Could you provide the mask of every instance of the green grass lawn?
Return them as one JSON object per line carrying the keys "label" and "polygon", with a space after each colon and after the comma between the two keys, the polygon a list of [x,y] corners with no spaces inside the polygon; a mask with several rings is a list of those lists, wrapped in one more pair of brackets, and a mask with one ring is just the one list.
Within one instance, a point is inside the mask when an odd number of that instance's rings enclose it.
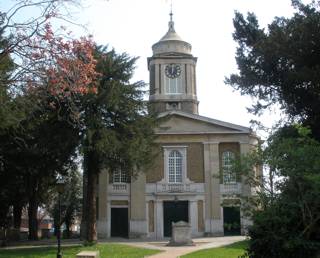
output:
{"label": "green grass lawn", "polygon": [[[104,244],[98,244],[94,246],[82,246],[62,247],[63,258],[75,258],[77,253],[84,250],[99,250],[101,258],[107,257],[110,258],[142,258],[147,255],[153,255],[161,251],[147,249],[137,248],[126,245],[106,243]],[[8,250],[0,249],[0,258],[56,258],[57,248],[55,247],[38,247],[36,248],[16,249],[12,250]]]}
{"label": "green grass lawn", "polygon": [[248,245],[248,241],[241,241],[227,246],[209,249],[206,249],[198,251],[182,256],[184,258],[238,258],[238,256],[242,255],[245,253],[245,249]]}

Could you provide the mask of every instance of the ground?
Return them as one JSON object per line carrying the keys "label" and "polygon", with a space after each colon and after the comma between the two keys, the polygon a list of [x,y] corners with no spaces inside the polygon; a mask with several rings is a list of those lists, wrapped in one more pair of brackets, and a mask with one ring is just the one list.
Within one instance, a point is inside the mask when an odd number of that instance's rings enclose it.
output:
{"label": "ground", "polygon": [[[80,241],[65,242],[64,245],[68,244],[73,246],[62,246],[63,258],[74,258],[76,254],[83,250],[100,250],[100,257],[117,258],[141,258],[145,257],[154,258],[169,258],[184,257],[183,255],[193,253],[187,256],[187,258],[197,257],[224,258],[235,258],[244,253],[245,244],[245,237],[241,236],[236,236],[232,237],[223,237],[201,238],[194,239],[194,246],[170,247],[166,245],[169,240],[163,241],[149,241],[126,239],[111,239],[105,242],[102,242],[95,246],[87,247],[82,246]],[[30,246],[10,247],[10,249],[0,249],[0,258],[56,258],[57,249],[54,242],[47,242],[42,243],[43,244],[49,244],[52,246],[37,246],[39,247]],[[42,244],[40,242],[34,244]],[[222,248],[221,246],[226,246]]]}
{"label": "ground", "polygon": [[[84,250],[100,250],[100,257],[117,258],[123,257],[141,258],[160,252],[159,250],[144,249],[130,246],[122,244],[117,244],[111,243],[105,244],[99,244],[95,246],[88,247],[78,246],[65,246],[62,248],[63,258],[75,258],[76,254]],[[57,253],[57,247],[36,247],[34,248],[23,248],[7,250],[0,250],[0,258],[55,258]]]}
{"label": "ground", "polygon": [[227,246],[209,249],[206,249],[198,251],[183,256],[180,258],[237,258],[245,253],[245,249],[248,245],[248,241],[241,241]]}

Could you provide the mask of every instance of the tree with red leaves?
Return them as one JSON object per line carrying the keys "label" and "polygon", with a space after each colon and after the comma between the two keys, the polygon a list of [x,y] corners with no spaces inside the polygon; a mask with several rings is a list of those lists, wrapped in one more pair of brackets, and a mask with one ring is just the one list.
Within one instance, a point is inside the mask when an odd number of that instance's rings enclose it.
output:
{"label": "tree with red leaves", "polygon": [[[93,56],[94,44],[91,38],[70,39],[54,32],[49,22],[57,18],[65,18],[59,13],[63,4],[71,2],[66,0],[19,0],[14,2],[13,7],[5,12],[0,12],[0,34],[5,44],[0,45],[0,63],[4,64],[5,60],[9,65],[0,65],[0,103],[1,107],[0,118],[0,181],[6,183],[1,185],[1,195],[8,188],[8,192],[18,194],[13,197],[9,197],[9,205],[22,207],[20,201],[28,203],[29,225],[29,239],[37,239],[37,210],[43,199],[48,197],[48,188],[53,186],[57,173],[66,173],[68,166],[72,165],[74,153],[79,144],[79,100],[84,95],[96,92],[95,82],[98,75],[95,71],[96,62]],[[28,8],[32,8],[33,17],[22,16],[26,19],[21,21],[20,12],[25,12]],[[8,200],[7,195],[4,200]]]}

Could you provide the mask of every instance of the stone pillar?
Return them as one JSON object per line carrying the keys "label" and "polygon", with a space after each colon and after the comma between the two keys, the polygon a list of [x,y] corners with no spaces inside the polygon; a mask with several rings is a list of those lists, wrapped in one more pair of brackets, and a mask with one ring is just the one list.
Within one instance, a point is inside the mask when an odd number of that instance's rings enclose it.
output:
{"label": "stone pillar", "polygon": [[210,198],[211,194],[211,180],[210,161],[210,155],[209,145],[208,143],[204,143],[204,166],[205,182],[204,186],[205,192],[205,233],[208,234],[211,232],[211,202]]}
{"label": "stone pillar", "polygon": [[197,236],[198,234],[198,211],[197,202],[196,200],[192,200],[190,201],[189,202],[189,208],[190,224],[191,228],[192,236]]}
{"label": "stone pillar", "polygon": [[132,177],[130,191],[131,191],[130,196],[130,205],[129,238],[142,238],[147,236],[148,230],[146,215],[146,206],[145,193],[146,181],[146,177],[144,173],[140,172],[136,177]]}
{"label": "stone pillar", "polygon": [[205,181],[205,231],[210,235],[223,235],[223,221],[221,215],[221,208],[220,201],[221,203],[220,188],[220,176],[219,153],[219,143],[205,143],[204,148],[204,159]]}
{"label": "stone pillar", "polygon": [[163,237],[163,201],[161,200],[157,200],[155,201],[156,215],[155,213],[156,219],[156,226],[155,230],[156,235],[156,239],[162,239]]}
{"label": "stone pillar", "polygon": [[108,208],[109,208],[107,204],[108,192],[107,194],[108,187],[108,183],[109,179],[108,178],[108,174],[107,170],[102,170],[99,175],[99,185],[98,190],[99,188],[98,195],[98,207],[99,207],[98,211],[97,230],[98,234],[98,238],[107,238],[108,236],[108,225],[107,221],[108,217]]}
{"label": "stone pillar", "polygon": [[199,233],[203,233],[205,231],[204,214],[203,200],[198,200],[197,203],[198,213],[197,211],[198,217],[198,231]]}
{"label": "stone pillar", "polygon": [[220,171],[219,150],[219,143],[214,143],[210,144],[210,157],[211,177],[212,179],[211,184],[211,188],[212,190],[211,195],[212,207],[211,205],[212,213],[212,231],[213,235],[223,235],[223,219],[221,216],[221,205],[220,184]]}
{"label": "stone pillar", "polygon": [[148,215],[148,228],[149,234],[153,234],[155,231],[155,204],[154,200],[151,200],[147,203],[148,207],[147,213]]}
{"label": "stone pillar", "polygon": [[[245,209],[248,208],[248,203],[247,201],[249,197],[250,199],[251,193],[251,189],[250,185],[246,183],[247,178],[245,177],[247,176],[242,175],[241,182],[242,180],[242,191],[241,206],[240,210],[241,218],[241,234],[245,235],[247,232],[247,228],[252,224],[251,220],[247,217],[245,213]],[[250,147],[249,143],[240,143],[240,151],[241,155],[245,155],[249,153],[250,149]]]}

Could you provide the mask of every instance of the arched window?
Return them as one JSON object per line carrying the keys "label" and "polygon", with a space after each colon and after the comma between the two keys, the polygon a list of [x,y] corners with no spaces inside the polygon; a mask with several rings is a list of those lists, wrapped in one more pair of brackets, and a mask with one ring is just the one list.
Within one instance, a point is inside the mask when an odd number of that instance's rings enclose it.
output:
{"label": "arched window", "polygon": [[181,183],[182,181],[182,159],[183,159],[182,155],[179,151],[175,150],[172,150],[169,155],[168,158],[169,183]]}
{"label": "arched window", "polygon": [[226,151],[222,153],[222,163],[223,179],[223,183],[226,184],[235,184],[236,182],[236,174],[234,170],[233,172],[233,166],[235,158],[235,154],[233,152],[229,151]]}

